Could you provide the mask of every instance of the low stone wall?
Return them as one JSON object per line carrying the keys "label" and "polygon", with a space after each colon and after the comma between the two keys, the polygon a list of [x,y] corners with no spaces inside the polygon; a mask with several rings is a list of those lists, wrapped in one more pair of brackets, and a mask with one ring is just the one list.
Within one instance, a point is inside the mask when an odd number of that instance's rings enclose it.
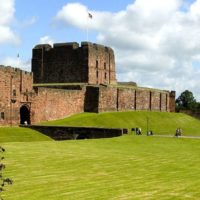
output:
{"label": "low stone wall", "polygon": [[127,129],[123,129],[117,128],[116,129],[112,128],[107,128],[87,127],[75,127],[59,126],[55,126],[35,125],[30,125],[28,126],[22,126],[25,127],[30,128],[34,130],[38,131],[54,139],[55,140],[66,140],[85,139],[105,138],[117,137],[127,133],[128,131]]}

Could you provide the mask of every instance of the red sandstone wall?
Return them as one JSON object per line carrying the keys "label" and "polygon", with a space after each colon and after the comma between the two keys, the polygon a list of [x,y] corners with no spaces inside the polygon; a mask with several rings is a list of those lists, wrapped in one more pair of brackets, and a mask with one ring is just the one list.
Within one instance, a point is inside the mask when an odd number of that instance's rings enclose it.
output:
{"label": "red sandstone wall", "polygon": [[81,90],[64,90],[58,89],[42,88],[38,88],[37,92],[33,98],[33,102],[31,108],[31,114],[32,123],[36,123],[42,121],[53,120],[63,118],[70,115],[77,113],[80,113],[84,111],[84,101],[85,89]]}
{"label": "red sandstone wall", "polygon": [[150,91],[146,90],[145,90],[140,89],[136,90],[136,110],[150,110]]}
{"label": "red sandstone wall", "polygon": [[160,111],[161,109],[161,93],[156,91],[152,91],[151,93],[150,91],[150,96],[151,100],[149,101],[151,101],[150,110],[156,111]]}
{"label": "red sandstone wall", "polygon": [[117,88],[107,87],[100,87],[99,90],[99,112],[113,111],[117,111]]}
{"label": "red sandstone wall", "polygon": [[52,47],[49,45],[38,45],[33,49],[32,62],[32,70],[34,74],[34,83],[86,83],[88,80],[87,74],[88,76],[88,58],[87,60],[88,54],[87,49],[82,49],[78,43],[57,43]]}
{"label": "red sandstone wall", "polygon": [[175,91],[171,91],[169,95],[169,111],[171,112],[175,112],[175,100],[176,92]]}
{"label": "red sandstone wall", "polygon": [[[9,67],[0,66],[0,119],[0,125],[8,125],[19,124],[20,120],[20,107],[25,104],[29,104],[29,99],[27,95],[29,93],[32,91],[32,74],[21,70]],[[2,113],[4,113],[4,120],[2,117]]]}
{"label": "red sandstone wall", "polygon": [[115,62],[114,53],[111,48],[100,45],[87,42],[82,42],[80,48],[78,43],[61,43],[56,44],[52,47],[49,45],[38,45],[33,49],[32,64],[32,70],[34,74],[34,83],[76,83],[103,84],[111,84],[116,83],[115,70]]}
{"label": "red sandstone wall", "polygon": [[118,110],[120,111],[131,110],[135,110],[135,90],[133,89],[120,88],[116,91],[118,91]]}
{"label": "red sandstone wall", "polygon": [[112,49],[108,47],[101,45],[89,43],[82,43],[83,46],[87,46],[88,50],[88,65],[89,69],[88,74],[88,79],[89,77],[88,83],[93,84],[116,84],[115,69],[115,62],[114,53]]}
{"label": "red sandstone wall", "polygon": [[[93,90],[91,85],[87,94],[85,88],[78,90],[55,89],[47,88],[39,88],[35,93],[32,89],[32,74],[16,69],[9,67],[4,67],[0,66],[0,90],[1,88],[0,97],[0,125],[19,124],[20,122],[20,110],[21,106],[26,105],[31,109],[31,122],[38,122],[48,120],[52,120],[65,117],[77,113],[83,112],[86,108],[92,111],[99,112],[110,111],[141,110],[174,111],[175,111],[175,92],[159,91],[151,91],[147,89],[137,88],[118,88],[110,86],[108,87],[101,86],[97,87]],[[3,112],[4,118],[1,117]],[[16,96],[14,93],[15,89]]]}
{"label": "red sandstone wall", "polygon": [[166,93],[161,93],[161,111],[168,111],[167,103],[169,100],[168,101],[169,95]]}
{"label": "red sandstone wall", "polygon": [[175,102],[176,101],[172,99],[172,96],[170,101],[169,95],[170,93],[166,91],[161,91],[151,90],[140,88],[135,89],[133,88],[123,88],[107,87],[103,87],[103,86],[99,88],[99,107],[98,111],[100,112],[111,111],[118,111],[137,110],[141,110],[162,111],[172,111],[173,106],[173,102]]}

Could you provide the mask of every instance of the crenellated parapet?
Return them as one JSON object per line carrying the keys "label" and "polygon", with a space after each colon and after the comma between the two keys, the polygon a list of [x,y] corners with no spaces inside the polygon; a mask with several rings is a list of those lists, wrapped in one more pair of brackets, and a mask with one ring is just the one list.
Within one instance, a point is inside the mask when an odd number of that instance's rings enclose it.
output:
{"label": "crenellated parapet", "polygon": [[32,76],[33,74],[34,73],[30,72],[17,68],[12,67],[10,66],[0,65],[0,71],[4,72],[5,73],[11,73],[16,75],[21,74]]}
{"label": "crenellated parapet", "polygon": [[87,42],[82,42],[80,47],[77,42],[71,42],[69,43],[57,43],[52,46],[47,44],[41,45],[36,45],[33,50],[32,63],[32,70],[34,74],[34,83],[76,83],[99,84],[116,84],[115,69],[115,65],[114,52],[111,48],[101,45],[93,43]]}
{"label": "crenellated parapet", "polygon": [[56,43],[52,46],[48,44],[39,44],[34,47],[32,53],[32,72],[24,71],[20,69],[7,66],[0,65],[0,125],[33,123],[37,123],[42,121],[60,119],[76,113],[89,112],[127,111],[146,110],[150,111],[171,112],[175,112],[175,91],[170,91],[139,87],[134,82],[124,83],[117,83],[116,79],[115,64],[115,58],[113,49],[103,45],[87,42],[82,42],[80,45],[76,42],[68,43]]}

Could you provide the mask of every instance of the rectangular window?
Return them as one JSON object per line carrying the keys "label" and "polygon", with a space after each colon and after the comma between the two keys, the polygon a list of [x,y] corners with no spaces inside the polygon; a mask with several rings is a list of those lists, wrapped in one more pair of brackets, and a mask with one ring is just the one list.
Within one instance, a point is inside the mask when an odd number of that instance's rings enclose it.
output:
{"label": "rectangular window", "polygon": [[13,92],[13,96],[16,96],[16,90],[14,88]]}
{"label": "rectangular window", "polygon": [[106,71],[106,63],[104,63],[104,68]]}
{"label": "rectangular window", "polygon": [[1,112],[1,119],[4,120],[5,119],[5,115],[4,112]]}
{"label": "rectangular window", "polygon": [[105,73],[104,76],[105,80],[107,77],[107,73]]}
{"label": "rectangular window", "polygon": [[96,67],[98,70],[98,60],[96,60]]}
{"label": "rectangular window", "polygon": [[98,71],[96,71],[96,84],[98,84]]}
{"label": "rectangular window", "polygon": [[98,80],[98,71],[96,71],[96,77]]}

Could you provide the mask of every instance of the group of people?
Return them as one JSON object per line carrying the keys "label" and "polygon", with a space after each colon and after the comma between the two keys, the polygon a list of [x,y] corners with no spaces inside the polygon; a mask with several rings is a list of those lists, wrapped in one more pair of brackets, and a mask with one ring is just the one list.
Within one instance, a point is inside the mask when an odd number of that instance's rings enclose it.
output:
{"label": "group of people", "polygon": [[[132,131],[135,131],[135,134],[138,135],[142,135],[142,129],[140,128],[133,128]],[[149,136],[153,135],[153,131],[151,130],[149,131],[147,131],[147,136]]]}
{"label": "group of people", "polygon": [[176,135],[177,137],[182,135],[182,129],[181,128],[177,128],[175,133],[175,137]]}
{"label": "group of people", "polygon": [[[135,134],[138,135],[142,135],[142,131],[141,128],[133,128],[132,131],[135,131]],[[177,137],[182,135],[182,129],[181,128],[177,128],[175,134],[176,138]],[[147,136],[149,136],[153,135],[153,131],[149,130],[151,131],[147,131]]]}
{"label": "group of people", "polygon": [[141,128],[135,128],[135,131],[136,135],[142,135],[142,131]]}

